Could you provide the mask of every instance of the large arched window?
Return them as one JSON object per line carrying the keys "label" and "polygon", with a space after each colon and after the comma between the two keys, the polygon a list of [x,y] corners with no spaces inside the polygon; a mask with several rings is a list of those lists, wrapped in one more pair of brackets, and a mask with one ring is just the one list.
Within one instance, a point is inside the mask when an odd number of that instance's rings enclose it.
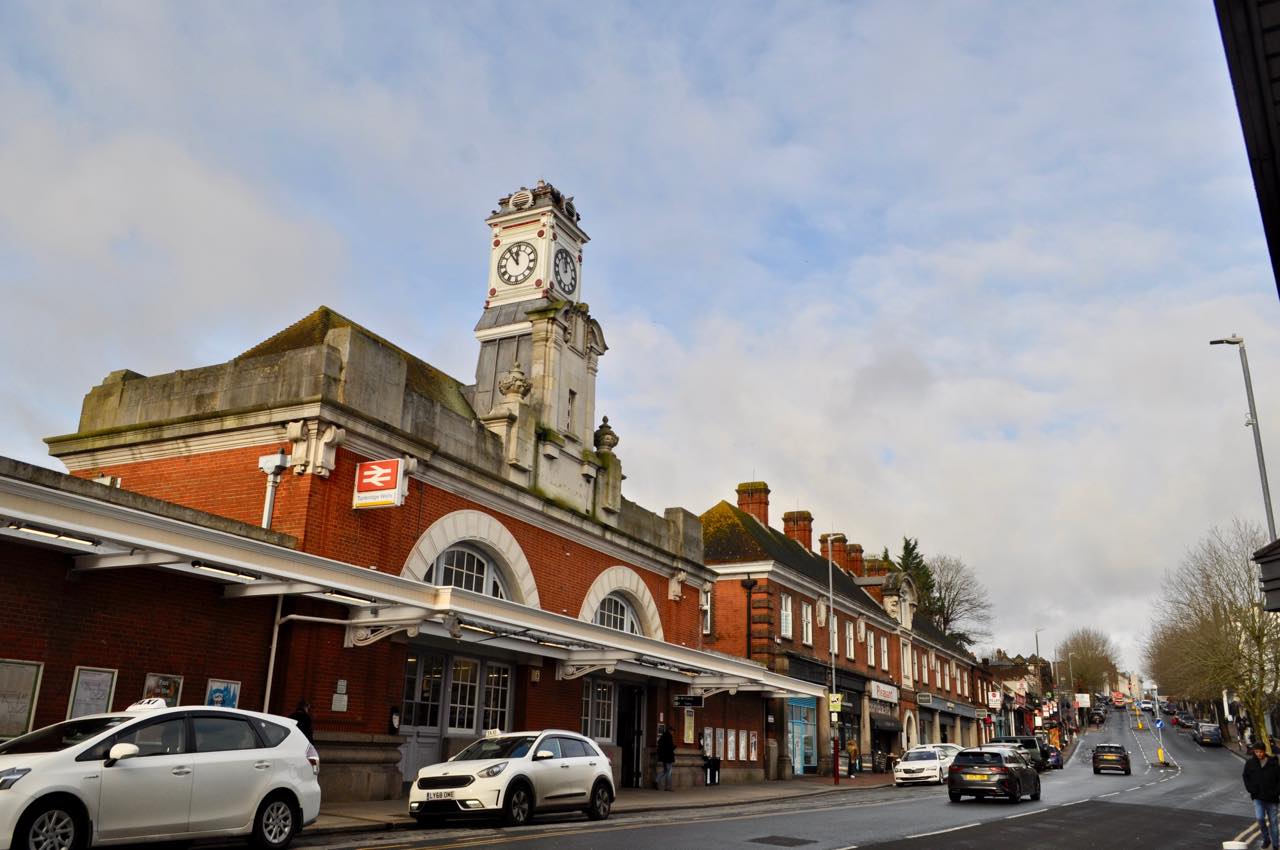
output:
{"label": "large arched window", "polygon": [[595,623],[615,630],[638,635],[642,634],[638,619],[632,606],[621,594],[611,593],[603,598],[598,608],[594,619]]}
{"label": "large arched window", "polygon": [[501,572],[492,559],[469,547],[456,546],[445,550],[428,568],[424,577],[425,583],[454,587],[503,599],[509,599],[510,595]]}

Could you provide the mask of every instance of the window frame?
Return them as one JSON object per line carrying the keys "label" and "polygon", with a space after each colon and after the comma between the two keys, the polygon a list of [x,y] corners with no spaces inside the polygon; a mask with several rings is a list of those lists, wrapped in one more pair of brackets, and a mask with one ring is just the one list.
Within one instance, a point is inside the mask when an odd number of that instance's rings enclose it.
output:
{"label": "window frame", "polygon": [[845,625],[845,640],[846,644],[845,649],[845,655],[848,660],[856,661],[856,645],[857,647],[855,622],[846,618]]}
{"label": "window frame", "polygon": [[880,635],[880,643],[881,669],[887,671],[890,669],[889,647],[888,635]]}
{"label": "window frame", "polygon": [[876,634],[872,629],[868,628],[866,632],[866,643],[867,657],[866,662],[869,669],[874,669],[876,665]]}
{"label": "window frame", "polygon": [[[644,629],[633,604],[625,595],[614,590],[601,599],[593,616],[593,623],[618,632],[640,636],[645,636]],[[618,628],[611,623],[601,621],[602,616],[612,619],[617,618],[621,619],[622,628]],[[619,608],[620,612],[610,611],[606,612],[606,603],[611,603]]]}
{"label": "window frame", "polygon": [[807,646],[813,646],[813,606],[810,602],[801,601],[801,613],[802,643]]}
{"label": "window frame", "polygon": [[[428,566],[422,580],[426,584],[438,587],[453,587],[470,592],[477,592],[485,596],[513,601],[510,585],[503,570],[492,556],[474,546],[459,543],[449,546],[436,557]],[[484,566],[482,582],[483,591],[476,591],[459,584],[444,584],[443,579],[446,568],[456,573],[467,572],[454,564],[445,565],[446,557],[461,554],[477,561]],[[495,586],[499,593],[491,592]]]}
{"label": "window frame", "polygon": [[793,613],[792,598],[790,594],[781,592],[779,606],[780,613],[779,624],[779,636],[789,639],[793,639],[793,624],[792,619]]}

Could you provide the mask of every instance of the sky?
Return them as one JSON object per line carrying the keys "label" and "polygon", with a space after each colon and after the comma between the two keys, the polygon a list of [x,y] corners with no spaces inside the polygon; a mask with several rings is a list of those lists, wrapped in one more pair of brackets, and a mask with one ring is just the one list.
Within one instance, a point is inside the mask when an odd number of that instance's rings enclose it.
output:
{"label": "sky", "polygon": [[1135,2],[723,2],[706,3],[0,3],[0,362],[0,454],[57,468],[41,439],[75,431],[83,395],[116,368],[156,374],[226,361],[324,303],[467,383],[473,380],[489,250],[484,220],[500,196],[544,178],[574,197],[588,235],[580,287],[610,346],[600,365],[597,411],[618,431],[627,497],[657,511],[676,505],[701,513],[751,479],[769,483],[775,526],[785,510],[810,509],[818,533],[838,530],[873,553],[915,537],[924,554],[962,557],[990,592],[995,647],[1047,654],[1077,626],[1105,630],[1135,667],[1163,576],[1213,525],[1265,520],[1238,356],[1208,340],[1239,332],[1247,341],[1264,443],[1280,451],[1280,311],[1212,4],[1203,0]]}

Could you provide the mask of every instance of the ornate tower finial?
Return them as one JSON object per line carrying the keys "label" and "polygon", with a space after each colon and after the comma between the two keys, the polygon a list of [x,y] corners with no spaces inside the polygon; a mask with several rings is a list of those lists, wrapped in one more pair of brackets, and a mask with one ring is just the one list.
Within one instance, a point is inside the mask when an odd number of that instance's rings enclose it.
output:
{"label": "ornate tower finial", "polygon": [[497,388],[504,397],[504,401],[517,402],[528,395],[533,385],[526,377],[518,360],[513,363],[511,370],[497,383]]}
{"label": "ornate tower finial", "polygon": [[620,439],[609,424],[608,416],[604,416],[601,425],[594,433],[594,444],[597,450],[604,453],[612,453],[613,450],[620,441]]}

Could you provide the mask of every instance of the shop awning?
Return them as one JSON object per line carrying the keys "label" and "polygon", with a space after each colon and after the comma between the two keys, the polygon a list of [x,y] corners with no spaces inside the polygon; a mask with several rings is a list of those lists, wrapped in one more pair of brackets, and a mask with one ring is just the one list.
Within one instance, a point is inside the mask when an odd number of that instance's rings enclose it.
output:
{"label": "shop awning", "polygon": [[896,717],[880,714],[872,713],[870,715],[872,727],[882,731],[901,731],[903,728],[901,721]]}
{"label": "shop awning", "polygon": [[[825,686],[777,674],[749,660],[617,631],[572,617],[455,588],[426,585],[415,580],[304,553],[273,542],[280,536],[247,526],[240,534],[180,519],[191,511],[128,493],[98,493],[102,486],[41,469],[27,479],[13,471],[27,465],[0,458],[0,536],[61,551],[72,557],[76,572],[145,567],[184,574],[224,584],[227,598],[298,595],[347,606],[346,619],[289,615],[282,620],[321,622],[345,628],[348,646],[366,645],[394,633],[431,634],[556,659],[558,677],[572,679],[591,671],[639,673],[685,684],[693,694],[757,692],[769,696],[824,696]],[[139,508],[150,503],[164,508],[164,515]]]}

